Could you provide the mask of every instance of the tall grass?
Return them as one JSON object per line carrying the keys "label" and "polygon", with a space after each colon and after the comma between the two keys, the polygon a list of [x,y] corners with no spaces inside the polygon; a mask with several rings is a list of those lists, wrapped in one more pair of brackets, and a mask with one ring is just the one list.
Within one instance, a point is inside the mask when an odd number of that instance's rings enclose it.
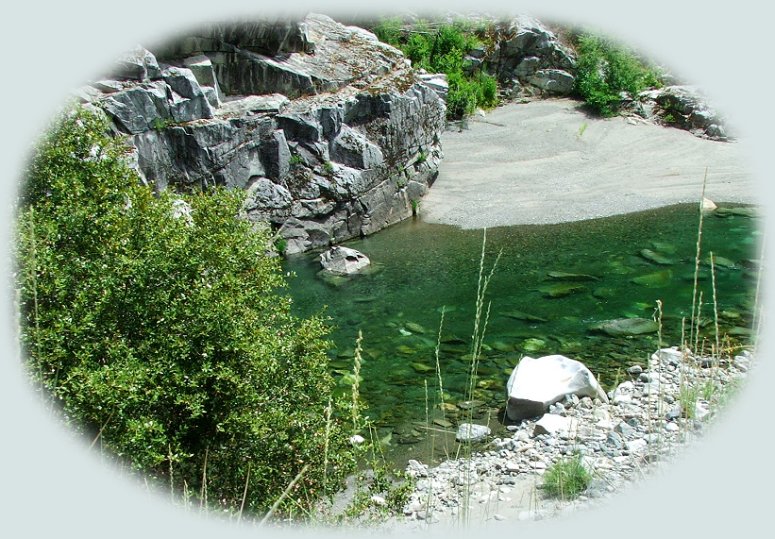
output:
{"label": "tall grass", "polygon": [[693,287],[691,312],[690,343],[696,343],[695,332],[698,332],[699,328],[698,329],[699,314],[695,315],[697,308],[697,295],[699,275],[699,270],[701,255],[701,246],[703,226],[703,201],[705,197],[707,183],[708,169],[706,167],[704,175],[702,187],[702,191],[699,204],[699,218],[696,247],[694,275],[693,276]]}

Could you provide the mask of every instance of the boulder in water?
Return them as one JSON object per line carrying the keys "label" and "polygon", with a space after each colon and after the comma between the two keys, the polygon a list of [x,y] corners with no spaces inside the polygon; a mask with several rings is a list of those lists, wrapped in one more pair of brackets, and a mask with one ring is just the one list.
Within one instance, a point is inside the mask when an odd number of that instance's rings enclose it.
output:
{"label": "boulder in water", "polygon": [[370,264],[370,260],[362,253],[356,250],[350,248],[339,246],[335,246],[320,255],[320,261],[325,271],[338,275],[351,275],[360,272]]}

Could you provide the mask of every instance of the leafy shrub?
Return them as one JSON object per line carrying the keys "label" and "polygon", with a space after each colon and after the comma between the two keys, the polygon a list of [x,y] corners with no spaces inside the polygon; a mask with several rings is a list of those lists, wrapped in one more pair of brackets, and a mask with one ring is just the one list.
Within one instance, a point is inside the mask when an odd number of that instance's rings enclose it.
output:
{"label": "leafy shrub", "polygon": [[576,91],[596,112],[604,116],[610,116],[617,113],[621,105],[623,91],[633,96],[649,87],[660,85],[659,76],[655,69],[648,67],[631,52],[607,39],[583,33],[578,39],[576,46],[578,56],[576,82]]}
{"label": "leafy shrub", "polygon": [[448,118],[455,119],[472,114],[478,107],[491,108],[497,105],[497,83],[494,77],[472,71],[465,65],[464,58],[468,51],[481,45],[471,26],[461,22],[439,24],[434,30],[427,22],[419,21],[411,29],[403,30],[399,19],[385,19],[374,27],[374,31],[380,39],[401,49],[405,56],[410,59],[415,68],[447,75],[449,87],[447,102]]}
{"label": "leafy shrub", "polygon": [[591,480],[591,475],[583,465],[579,454],[575,456],[559,460],[547,469],[544,475],[544,490],[551,496],[563,499],[571,499],[576,497],[588,487]]}
{"label": "leafy shrub", "polygon": [[[246,510],[265,511],[304,468],[308,469],[284,503],[308,505],[314,496],[335,490],[352,464],[350,445],[337,418],[347,414],[346,404],[335,404],[334,421],[327,426],[324,413],[334,385],[327,366],[327,327],[319,317],[301,321],[290,314],[290,300],[281,293],[284,283],[277,261],[264,255],[269,237],[237,217],[242,201],[239,193],[222,190],[179,197],[167,192],[154,194],[124,162],[120,142],[105,136],[106,122],[92,113],[68,114],[43,140],[28,170],[17,221],[17,272],[21,317],[21,339],[30,376],[61,407],[65,420],[88,438],[100,437],[103,447],[122,464],[159,483],[192,493],[206,492],[209,500],[226,509],[238,509],[247,480]],[[174,217],[181,197],[189,209],[190,218]]]}
{"label": "leafy shrub", "polygon": [[396,46],[401,42],[402,36],[402,22],[400,18],[393,17],[380,20],[373,29],[374,34],[383,42],[391,45]]}

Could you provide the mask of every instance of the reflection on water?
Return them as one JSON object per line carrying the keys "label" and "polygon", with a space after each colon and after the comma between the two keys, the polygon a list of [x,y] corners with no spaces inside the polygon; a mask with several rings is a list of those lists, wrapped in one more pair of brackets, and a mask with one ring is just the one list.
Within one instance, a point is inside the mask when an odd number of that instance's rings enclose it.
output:
{"label": "reflection on water", "polygon": [[[697,205],[682,205],[624,216],[555,225],[505,227],[488,230],[485,263],[487,269],[502,252],[487,294],[490,310],[474,398],[474,418],[497,425],[498,410],[504,406],[506,378],[521,356],[560,353],[584,362],[608,390],[634,363],[644,364],[658,344],[653,318],[657,299],[663,303],[663,344],[674,345],[681,341],[682,319],[691,315],[698,217]],[[364,334],[361,394],[368,406],[367,414],[378,426],[377,435],[404,458],[423,455],[427,427],[451,432],[464,408],[467,390],[477,282],[483,233],[414,220],[403,223],[368,238],[345,244],[368,255],[377,271],[349,279],[321,280],[317,254],[305,254],[286,261],[285,269],[297,275],[289,281],[297,315],[307,316],[324,310],[335,326],[331,365],[343,393],[351,391],[354,344],[359,330]],[[713,291],[708,253],[713,252],[716,262],[716,295],[721,333],[748,342],[757,276],[757,223],[749,208],[723,209],[704,218],[699,288],[706,348],[714,342]],[[446,410],[441,410],[435,355],[442,309],[445,313],[438,355]],[[610,324],[607,320],[641,319]]]}

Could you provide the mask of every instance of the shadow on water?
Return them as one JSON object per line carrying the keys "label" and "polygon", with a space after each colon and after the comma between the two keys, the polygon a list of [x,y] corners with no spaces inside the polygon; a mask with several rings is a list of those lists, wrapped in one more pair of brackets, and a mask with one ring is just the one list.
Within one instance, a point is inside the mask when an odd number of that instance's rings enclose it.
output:
{"label": "shadow on water", "polygon": [[[412,220],[347,245],[368,255],[377,271],[347,279],[325,280],[319,276],[318,254],[310,253],[288,259],[284,268],[297,276],[289,281],[297,315],[318,314],[324,306],[334,325],[331,367],[343,395],[350,392],[355,341],[359,330],[363,335],[362,395],[388,455],[400,464],[413,457],[427,462],[432,451],[438,458],[455,454],[455,426],[469,417],[501,430],[506,380],[521,357],[558,353],[583,361],[608,390],[617,383],[629,365],[644,364],[658,345],[655,323],[645,323],[642,334],[633,329],[600,328],[606,321],[624,319],[653,320],[657,300],[663,301],[663,344],[678,345],[682,334],[682,320],[691,316],[698,215],[696,203],[601,219],[554,225],[504,227],[487,230],[486,268],[503,251],[485,299],[491,306],[473,400],[467,396],[477,282],[483,232]],[[750,207],[729,207],[704,218],[699,287],[702,297],[701,314],[709,348],[713,338],[713,292],[707,253],[713,252],[716,262],[716,282],[720,330],[732,343],[747,342],[755,299],[759,229]],[[435,352],[438,342],[443,394],[439,390]],[[439,327],[443,310],[445,316],[439,342]]]}

